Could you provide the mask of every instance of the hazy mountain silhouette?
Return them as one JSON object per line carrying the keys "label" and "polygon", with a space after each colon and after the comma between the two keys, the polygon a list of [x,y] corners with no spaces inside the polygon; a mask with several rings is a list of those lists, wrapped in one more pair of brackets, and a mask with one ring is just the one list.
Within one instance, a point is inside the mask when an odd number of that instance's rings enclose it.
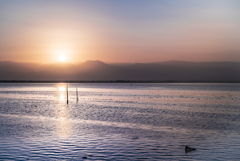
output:
{"label": "hazy mountain silhouette", "polygon": [[129,80],[156,81],[170,81],[168,80],[177,81],[240,81],[240,63],[236,62],[193,62],[177,61],[173,61],[150,63],[121,64],[107,64],[100,61],[88,61],[81,63],[76,64],[68,63],[41,64],[27,63],[22,63],[7,61],[2,61],[0,64],[0,80],[56,80],[60,81],[71,80]]}

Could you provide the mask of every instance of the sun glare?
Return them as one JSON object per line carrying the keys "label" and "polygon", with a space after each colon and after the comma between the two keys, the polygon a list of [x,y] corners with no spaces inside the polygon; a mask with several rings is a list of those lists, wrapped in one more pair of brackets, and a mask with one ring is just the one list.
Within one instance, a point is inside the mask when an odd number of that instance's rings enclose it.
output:
{"label": "sun glare", "polygon": [[69,50],[65,49],[56,49],[54,52],[57,57],[59,62],[66,62],[67,60],[67,55],[69,55]]}
{"label": "sun glare", "polygon": [[65,55],[60,55],[59,58],[60,63],[61,62],[65,62],[66,60],[66,59]]}
{"label": "sun glare", "polygon": [[58,88],[60,92],[66,91],[66,87],[60,87]]}

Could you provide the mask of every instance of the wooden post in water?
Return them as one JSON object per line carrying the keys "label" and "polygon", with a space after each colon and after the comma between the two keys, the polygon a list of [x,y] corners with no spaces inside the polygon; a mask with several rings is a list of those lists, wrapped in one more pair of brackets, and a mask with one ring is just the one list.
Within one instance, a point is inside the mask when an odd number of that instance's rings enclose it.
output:
{"label": "wooden post in water", "polygon": [[68,83],[66,88],[67,100],[67,105],[68,103]]}
{"label": "wooden post in water", "polygon": [[76,93],[77,103],[78,101],[78,88],[76,86]]}

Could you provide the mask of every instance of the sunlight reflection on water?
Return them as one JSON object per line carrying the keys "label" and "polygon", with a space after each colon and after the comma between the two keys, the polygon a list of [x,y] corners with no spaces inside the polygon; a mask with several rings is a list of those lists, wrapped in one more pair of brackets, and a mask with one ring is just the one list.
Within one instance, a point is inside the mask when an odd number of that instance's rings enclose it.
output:
{"label": "sunlight reflection on water", "polygon": [[[232,160],[240,158],[238,153],[240,145],[240,91],[240,84],[208,84],[204,85],[200,84],[134,84],[131,86],[127,84],[69,84],[69,104],[66,103],[66,84],[0,84],[0,136],[1,140],[0,155],[1,159],[25,160],[28,158],[31,160],[81,160],[83,156],[88,156],[90,160],[135,160],[139,159],[146,160],[212,160],[217,158],[219,160]],[[195,147],[198,150],[185,155],[184,148],[186,145]],[[79,102],[77,102],[76,95],[76,86],[79,90]]]}
{"label": "sunlight reflection on water", "polygon": [[71,121],[69,121],[69,113],[67,107],[62,106],[58,106],[56,110],[57,121],[56,122],[57,132],[59,136],[63,138],[67,138],[68,136],[71,132]]}
{"label": "sunlight reflection on water", "polygon": [[61,92],[66,91],[66,87],[59,87],[59,91]]}

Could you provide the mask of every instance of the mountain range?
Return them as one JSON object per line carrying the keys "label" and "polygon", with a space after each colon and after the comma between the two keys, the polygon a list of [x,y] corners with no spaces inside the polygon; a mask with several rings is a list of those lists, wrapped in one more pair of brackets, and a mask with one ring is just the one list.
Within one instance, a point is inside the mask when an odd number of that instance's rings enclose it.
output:
{"label": "mountain range", "polygon": [[24,63],[8,61],[0,61],[0,80],[5,81],[19,80],[30,81],[112,81],[120,80],[129,81],[224,81],[240,81],[240,62],[193,62],[177,61],[173,61],[150,63],[109,64],[99,61],[88,61],[81,63],[74,64],[70,63],[39,64],[29,63]]}

